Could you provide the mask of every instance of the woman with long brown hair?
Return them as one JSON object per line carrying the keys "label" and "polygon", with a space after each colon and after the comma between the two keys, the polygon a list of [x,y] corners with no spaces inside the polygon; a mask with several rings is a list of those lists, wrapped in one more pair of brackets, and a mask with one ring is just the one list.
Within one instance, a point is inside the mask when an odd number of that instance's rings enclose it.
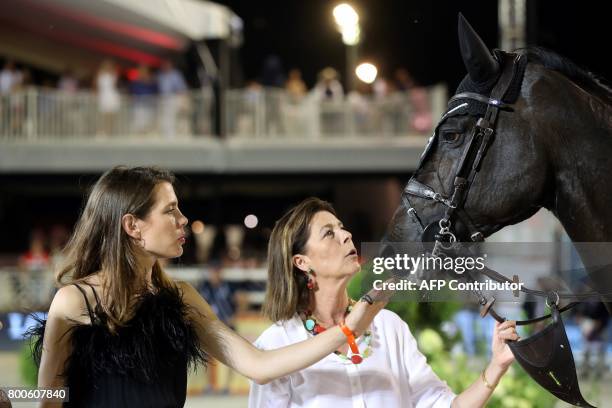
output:
{"label": "woman with long brown hair", "polygon": [[[69,387],[69,402],[64,406],[109,407],[177,407],[185,404],[187,367],[197,362],[206,362],[209,355],[257,382],[262,384],[310,365],[341,345],[351,333],[359,335],[384,304],[361,302],[347,318],[345,323],[312,340],[265,353],[257,349],[218,320],[208,305],[188,283],[172,281],[163,271],[158,260],[182,255],[187,219],[181,212],[173,187],[174,177],[167,171],[148,167],[136,168],[116,167],[103,174],[93,188],[65,251],[65,265],[58,271],[57,282],[60,287],[51,304],[47,319],[34,332],[39,335],[34,352],[39,364],[38,387]],[[42,406],[51,406],[55,403],[44,401]]]}

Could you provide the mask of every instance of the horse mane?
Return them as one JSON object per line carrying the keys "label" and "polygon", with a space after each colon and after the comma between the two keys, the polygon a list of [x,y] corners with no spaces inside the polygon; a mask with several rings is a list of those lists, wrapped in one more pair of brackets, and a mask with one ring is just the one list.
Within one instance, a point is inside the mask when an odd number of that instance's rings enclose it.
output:
{"label": "horse mane", "polygon": [[612,104],[612,89],[605,79],[579,66],[570,60],[550,50],[540,47],[533,46],[515,50],[520,53],[526,56],[528,61],[538,63],[549,69],[559,72],[575,83],[591,93],[602,98],[607,104]]}

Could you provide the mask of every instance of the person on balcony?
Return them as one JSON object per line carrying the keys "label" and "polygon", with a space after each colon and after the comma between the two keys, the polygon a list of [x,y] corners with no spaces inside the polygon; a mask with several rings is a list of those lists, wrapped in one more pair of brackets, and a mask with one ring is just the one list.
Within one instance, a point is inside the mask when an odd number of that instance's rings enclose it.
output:
{"label": "person on balcony", "polygon": [[160,71],[157,76],[158,88],[161,99],[161,129],[162,133],[167,139],[171,139],[175,138],[178,128],[177,117],[178,117],[182,102],[186,101],[187,85],[183,75],[174,65],[171,60],[166,60],[163,64]]}
{"label": "person on balcony", "polygon": [[153,130],[155,123],[154,117],[157,104],[157,99],[158,87],[156,82],[151,75],[149,67],[143,64],[138,67],[136,77],[129,85],[129,90],[132,97],[134,112],[132,127],[135,134],[145,134],[149,133]]}
{"label": "person on balcony", "polygon": [[118,78],[119,80],[118,68],[113,60],[107,59],[102,62],[96,76],[94,85],[97,93],[98,109],[100,114],[98,131],[100,135],[105,136],[113,135],[116,131],[117,117],[121,103],[118,87]]}

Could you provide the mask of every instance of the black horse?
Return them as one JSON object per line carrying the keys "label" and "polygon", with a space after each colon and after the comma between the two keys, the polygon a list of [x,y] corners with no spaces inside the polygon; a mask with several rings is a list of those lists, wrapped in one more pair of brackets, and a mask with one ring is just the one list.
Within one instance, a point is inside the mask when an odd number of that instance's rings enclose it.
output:
{"label": "black horse", "polygon": [[[432,252],[436,254],[456,240],[479,242],[504,227],[525,220],[542,208],[546,208],[558,218],[574,243],[590,243],[576,247],[589,273],[591,292],[582,296],[600,295],[612,315],[612,253],[593,243],[612,243],[612,183],[609,178],[612,173],[612,91],[593,75],[554,53],[536,48],[530,48],[507,53],[496,50],[491,53],[466,20],[459,15],[459,39],[462,57],[468,72],[449,104],[422,156],[418,168],[404,190],[401,204],[395,213],[383,242],[382,253],[396,250],[396,242],[434,242]],[[559,398],[574,405],[591,407],[580,392],[570,345],[559,313],[574,306],[575,302],[561,307],[559,300],[577,295],[531,290],[550,301],[551,314],[516,323],[528,324],[551,317],[552,323],[537,334],[509,345],[519,363],[539,384]],[[494,299],[478,294],[483,311],[502,321],[493,308]],[[487,268],[485,275],[501,282],[505,277]]]}
{"label": "black horse", "polygon": [[[468,73],[457,90],[461,97],[451,99],[449,109],[436,128],[419,166],[407,188],[410,201],[404,200],[393,217],[385,239],[392,242],[421,241],[431,228],[438,233],[440,220],[444,219],[457,183],[457,176],[465,162],[479,161],[477,174],[463,186],[466,194],[459,204],[461,211],[453,213],[451,230],[460,242],[483,239],[504,227],[527,219],[543,207],[552,212],[560,221],[573,242],[612,242],[612,91],[591,73],[578,67],[570,61],[552,52],[537,48],[518,49],[514,54],[491,53],[469,24],[460,15],[459,36],[462,57]],[[467,149],[472,147],[477,118],[483,117],[490,104],[496,108],[494,131],[479,157],[465,157]],[[509,103],[488,99],[506,70],[515,70],[513,77],[508,83],[503,99],[509,99]],[[591,277],[598,289],[612,292],[612,272]],[[583,259],[597,255],[578,248]],[[612,313],[612,303],[607,303],[608,310]],[[509,54],[518,62],[511,64]]]}

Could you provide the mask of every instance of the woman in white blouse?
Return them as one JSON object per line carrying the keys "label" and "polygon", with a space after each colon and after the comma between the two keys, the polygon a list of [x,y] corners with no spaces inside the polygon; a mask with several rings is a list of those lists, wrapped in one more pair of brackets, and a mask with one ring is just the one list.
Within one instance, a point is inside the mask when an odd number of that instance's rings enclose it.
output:
{"label": "woman in white blouse", "polygon": [[[436,376],[417,347],[416,341],[406,323],[391,311],[382,310],[374,319],[369,330],[356,339],[357,356],[347,344],[310,367],[263,385],[251,384],[249,407],[330,407],[334,408],[381,407],[385,408],[406,407],[483,407],[514,358],[505,341],[518,339],[513,320],[496,326],[492,344],[493,358],[479,379],[458,396]],[[341,322],[353,302],[349,298],[346,290],[347,282],[361,269],[351,235],[337,218],[331,204],[312,197],[293,208],[277,222],[271,236],[268,251],[269,272],[267,292],[262,312],[275,323],[256,340],[256,346],[262,349],[273,349],[305,340]]]}

